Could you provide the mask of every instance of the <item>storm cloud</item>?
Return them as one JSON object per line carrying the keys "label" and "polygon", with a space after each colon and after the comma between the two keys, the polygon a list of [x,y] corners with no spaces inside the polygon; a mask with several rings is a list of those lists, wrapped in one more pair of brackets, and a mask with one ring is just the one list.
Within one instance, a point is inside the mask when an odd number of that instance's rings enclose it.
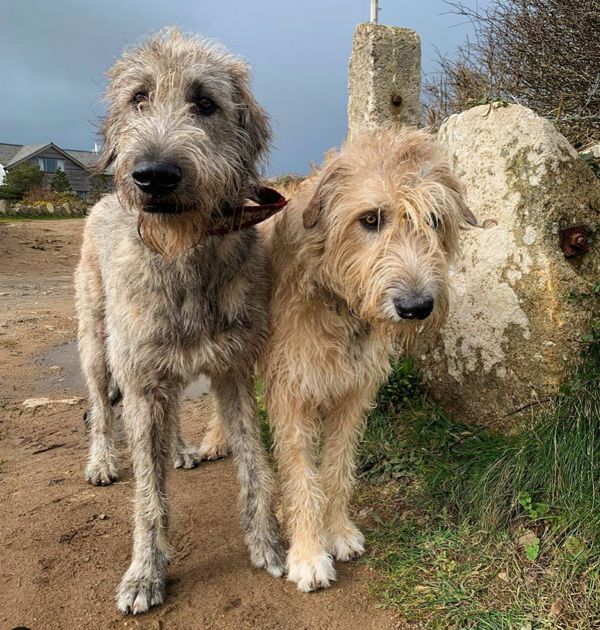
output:
{"label": "storm cloud", "polygon": [[[105,84],[104,73],[125,45],[134,43],[146,33],[171,24],[221,41],[232,51],[245,57],[253,67],[255,95],[272,116],[276,142],[269,168],[271,174],[307,172],[311,161],[320,161],[325,150],[340,143],[346,134],[347,67],[354,27],[369,18],[369,0],[223,0],[211,3],[205,0],[0,0],[0,80],[3,92],[0,101],[0,142],[29,144],[53,141],[63,148],[91,149],[97,138],[97,124],[104,111],[102,96]],[[469,26],[450,13],[442,0],[424,0],[418,3],[381,0],[380,22],[414,28],[422,37],[424,71],[433,71],[436,48],[448,53],[464,40]]]}

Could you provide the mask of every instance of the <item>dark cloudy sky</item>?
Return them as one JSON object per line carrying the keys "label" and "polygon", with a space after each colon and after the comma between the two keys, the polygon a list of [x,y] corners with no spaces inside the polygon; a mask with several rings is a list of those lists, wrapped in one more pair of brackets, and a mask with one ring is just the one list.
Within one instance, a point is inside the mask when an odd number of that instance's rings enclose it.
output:
{"label": "dark cloudy sky", "polygon": [[[306,172],[311,161],[320,161],[325,150],[340,143],[346,133],[347,64],[355,25],[369,18],[369,0],[0,0],[0,142],[28,144],[52,141],[65,148],[91,149],[96,138],[96,124],[103,111],[101,97],[104,85],[103,73],[124,46],[138,40],[144,33],[170,24],[220,40],[232,51],[245,57],[253,67],[255,95],[272,116],[276,138],[269,173]],[[465,39],[470,27],[459,18],[449,14],[443,0],[380,0],[380,22],[417,29],[422,39],[424,72],[434,70],[435,46],[447,54]],[[479,0],[480,7],[490,0]]]}

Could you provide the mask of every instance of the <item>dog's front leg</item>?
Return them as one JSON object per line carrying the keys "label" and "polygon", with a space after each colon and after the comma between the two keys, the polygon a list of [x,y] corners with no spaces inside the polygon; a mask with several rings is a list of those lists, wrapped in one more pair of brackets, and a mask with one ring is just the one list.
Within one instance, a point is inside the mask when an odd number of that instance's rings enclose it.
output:
{"label": "dog's front leg", "polygon": [[353,395],[349,395],[326,411],[324,419],[323,452],[321,468],[323,487],[327,502],[324,521],[328,548],[337,560],[348,561],[356,558],[364,553],[364,536],[351,520],[349,513],[349,503],[353,488],[357,444],[361,436],[364,423],[365,411],[368,406],[369,399],[358,392]]}
{"label": "dog's front leg", "polygon": [[240,495],[240,505],[243,526],[252,564],[257,567],[264,568],[271,574],[277,577],[283,575],[285,565],[283,546],[272,503],[273,485],[272,473],[267,458],[266,450],[261,438],[252,373],[229,373],[212,377],[212,391],[215,398],[218,415],[224,423],[227,439],[236,463],[238,476],[241,488]]}
{"label": "dog's front leg", "polygon": [[117,606],[122,612],[135,614],[145,612],[152,606],[160,604],[164,601],[166,571],[170,555],[168,532],[168,507],[166,497],[166,476],[171,447],[172,433],[178,406],[179,390],[173,387],[158,387],[144,391],[124,386],[124,420],[129,440],[135,478],[135,511],[132,561],[120,584],[117,595]]}
{"label": "dog's front leg", "polygon": [[291,537],[291,545],[287,557],[288,579],[296,583],[301,591],[308,592],[327,587],[337,578],[332,560],[326,549],[323,522],[325,501],[316,464],[316,448],[319,432],[316,407],[292,399],[288,388],[281,388],[281,394],[268,405],[269,415],[275,427],[275,441],[278,467],[282,482],[284,505]]}
{"label": "dog's front leg", "polygon": [[110,399],[111,374],[108,365],[105,343],[103,312],[104,308],[102,287],[98,269],[86,263],[82,260],[76,273],[77,303],[79,317],[78,338],[81,366],[87,383],[91,405],[84,417],[84,421],[89,429],[90,444],[89,455],[85,473],[86,480],[93,485],[109,485],[117,478],[117,454],[114,438],[114,413]]}

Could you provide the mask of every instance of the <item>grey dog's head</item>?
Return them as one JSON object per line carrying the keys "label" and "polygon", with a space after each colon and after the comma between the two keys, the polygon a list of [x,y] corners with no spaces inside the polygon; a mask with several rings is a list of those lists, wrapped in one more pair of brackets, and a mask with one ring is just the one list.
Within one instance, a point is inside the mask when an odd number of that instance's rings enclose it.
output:
{"label": "grey dog's head", "polygon": [[268,150],[270,131],[267,116],[250,91],[248,65],[219,46],[192,36],[185,36],[174,27],[151,36],[139,46],[127,50],[108,72],[110,83],[107,94],[109,109],[102,127],[104,147],[96,168],[100,172],[113,164],[117,193],[125,209],[139,211],[140,233],[148,245],[170,257],[201,240],[206,218],[226,204],[238,204],[256,185],[259,165]]}

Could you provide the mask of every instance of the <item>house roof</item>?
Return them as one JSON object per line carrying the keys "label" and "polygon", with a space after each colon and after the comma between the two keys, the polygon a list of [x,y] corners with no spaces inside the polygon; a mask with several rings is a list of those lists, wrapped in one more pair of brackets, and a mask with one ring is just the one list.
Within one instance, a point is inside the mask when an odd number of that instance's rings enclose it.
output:
{"label": "house roof", "polygon": [[47,147],[51,146],[51,144],[37,144],[33,145],[28,145],[22,146],[9,162],[3,166],[9,167],[13,166],[26,159],[36,154]]}
{"label": "house roof", "polygon": [[[97,153],[90,151],[62,149],[53,143],[26,145],[20,145],[0,143],[0,165],[10,168],[25,160],[30,158],[50,147],[54,148],[65,156],[73,161],[83,168],[87,170],[98,160],[99,156]],[[104,172],[110,172],[110,169]]]}
{"label": "house roof", "polygon": [[0,164],[4,166],[4,165],[8,164],[11,160],[23,146],[23,145],[0,143]]}
{"label": "house roof", "polygon": [[90,151],[76,150],[65,149],[64,151],[77,160],[82,163],[87,167],[89,167],[96,162],[99,158],[99,154]]}

